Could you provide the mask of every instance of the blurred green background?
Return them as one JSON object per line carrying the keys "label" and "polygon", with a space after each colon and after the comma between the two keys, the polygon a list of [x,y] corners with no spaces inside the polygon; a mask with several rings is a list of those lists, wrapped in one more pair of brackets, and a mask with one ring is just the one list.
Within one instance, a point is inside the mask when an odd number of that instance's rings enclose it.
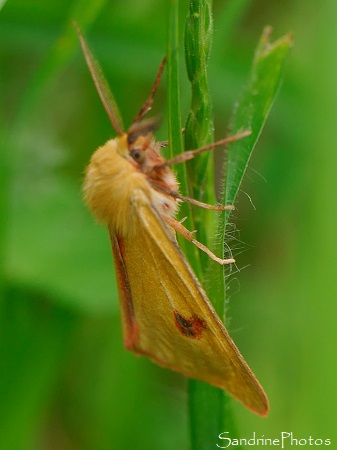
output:
{"label": "blurred green background", "polygon": [[[94,150],[114,135],[84,63],[71,22],[76,18],[87,31],[87,37],[109,80],[126,125],[130,123],[149,92],[158,65],[166,49],[168,1],[135,0],[54,2],[49,4],[40,0],[7,0],[0,12],[0,126],[1,146],[0,171],[0,292],[0,450],[29,450],[188,449],[185,379],[124,351],[108,232],[95,223],[81,202],[81,182],[84,168]],[[239,437],[263,436],[277,439],[282,431],[293,432],[295,438],[337,439],[335,420],[337,397],[336,379],[337,247],[336,231],[337,147],[335,133],[337,117],[337,3],[333,0],[314,2],[306,0],[214,0],[214,41],[209,71],[217,138],[224,137],[234,104],[247,80],[255,46],[265,24],[274,26],[274,39],[292,30],[295,38],[283,84],[250,165],[235,212],[236,236],[241,242],[235,255],[241,272],[230,278],[229,331],[269,395],[271,410],[267,419],[257,417],[233,401]],[[181,87],[183,118],[188,111],[190,95],[181,48]],[[160,87],[153,111],[164,116],[159,138],[165,140],[165,82]],[[182,31],[188,2],[180,3]],[[219,443],[215,435],[210,450]]]}

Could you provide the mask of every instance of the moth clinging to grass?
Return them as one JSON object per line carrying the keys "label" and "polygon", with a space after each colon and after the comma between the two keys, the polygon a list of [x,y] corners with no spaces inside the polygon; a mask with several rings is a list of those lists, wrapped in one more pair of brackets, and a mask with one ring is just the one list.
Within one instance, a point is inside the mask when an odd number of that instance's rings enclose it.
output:
{"label": "moth clinging to grass", "polygon": [[78,29],[77,30],[86,61],[99,94],[117,136],[95,151],[86,170],[83,188],[85,202],[96,218],[108,227],[113,252],[120,302],[125,347],[137,354],[146,355],[159,365],[181,373],[187,377],[195,378],[224,389],[257,414],[266,415],[268,411],[268,401],[266,395],[229,335],[177,243],[175,232],[179,233],[220,264],[233,263],[234,259],[220,260],[175,218],[179,201],[187,201],[197,206],[212,209],[232,209],[231,206],[212,206],[181,196],[178,191],[178,183],[170,166],[191,159],[199,153],[246,136],[247,131],[199,149],[186,152],[170,160],[165,160],[161,154],[161,144],[154,139],[153,133],[158,126],[158,119],[144,119],[152,104],[165,64],[165,58],[161,64],[150,95],[127,131],[123,132],[123,126],[116,104],[101,70]]}

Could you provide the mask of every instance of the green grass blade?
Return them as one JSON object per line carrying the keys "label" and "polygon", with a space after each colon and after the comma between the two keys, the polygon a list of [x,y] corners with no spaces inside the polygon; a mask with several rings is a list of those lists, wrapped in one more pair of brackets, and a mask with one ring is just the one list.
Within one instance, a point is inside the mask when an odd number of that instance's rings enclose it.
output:
{"label": "green grass blade", "polygon": [[[168,120],[169,142],[170,157],[172,157],[183,152],[183,146],[181,130],[180,95],[179,80],[179,59],[178,55],[179,43],[179,29],[178,25],[179,19],[178,12],[179,12],[177,0],[171,0],[170,5],[168,29],[167,59],[168,101]],[[186,176],[184,166],[180,164],[176,168],[181,183],[186,183]],[[183,184],[182,190],[187,189]]]}
{"label": "green grass blade", "polygon": [[[241,99],[236,106],[231,125],[231,134],[247,129],[251,129],[251,135],[239,141],[232,143],[229,147],[223,198],[223,204],[235,204],[235,200],[251,155],[268,115],[280,85],[286,58],[292,43],[291,35],[287,35],[270,44],[269,39],[271,30],[268,26],[264,31],[256,50],[249,80]],[[225,237],[226,222],[230,213],[227,211],[222,217],[218,216],[217,237],[213,249],[216,254],[223,255],[226,249]],[[209,295],[216,297],[215,286],[222,282],[224,273],[224,268],[210,260],[209,271],[216,282],[209,283]],[[217,298],[216,310],[221,312],[222,299]]]}
{"label": "green grass blade", "polygon": [[[180,104],[179,73],[179,2],[176,0],[171,0],[170,4],[168,30],[167,59],[167,74],[168,96],[168,123],[170,156],[174,156],[183,152],[183,147]],[[180,236],[178,236],[179,243],[186,256],[190,260],[197,274],[200,275],[200,269],[198,263],[198,253],[195,247]],[[188,195],[188,190],[186,170],[185,164],[178,164],[174,167],[180,186],[180,190],[184,195]],[[182,203],[180,207],[180,217],[186,217],[184,224],[188,229],[193,229],[193,224],[191,216],[191,209],[187,203]]]}
{"label": "green grass blade", "polygon": [[[0,224],[0,300],[1,302],[4,287],[6,274],[5,275],[6,259],[7,255],[6,254],[7,239],[8,227],[9,207],[8,188],[9,183],[8,158],[8,152],[7,148],[3,145],[1,153],[0,176],[0,215],[1,219]],[[3,126],[1,126],[0,137],[1,142],[5,141],[4,140]],[[0,117],[1,125],[3,125],[2,115]]]}
{"label": "green grass blade", "polygon": [[[208,84],[207,67],[212,39],[213,28],[212,9],[212,2],[208,0],[195,0],[190,2],[189,7],[189,11],[186,19],[185,34],[185,54],[187,71],[192,93],[191,107],[187,120],[185,130],[185,146],[186,150],[199,148],[213,141],[213,125],[212,110]],[[207,199],[207,190],[205,186],[209,178],[208,176],[211,171],[209,170],[210,152],[205,152],[187,163],[189,191],[191,197],[204,201]]]}
{"label": "green grass blade", "polygon": [[53,78],[64,66],[79,45],[78,38],[73,25],[75,19],[83,31],[92,24],[107,2],[107,0],[97,0],[95,3],[90,0],[86,1],[77,0],[74,4],[68,15],[66,22],[64,24],[64,28],[52,49],[40,67],[29,82],[24,96],[21,102],[20,109],[16,119],[16,126],[20,126],[36,103],[39,96],[47,85]]}
{"label": "green grass blade", "polygon": [[[213,2],[205,0],[195,0],[190,2],[185,28],[185,53],[187,70],[192,92],[191,108],[188,117],[185,130],[185,143],[186,149],[198,148],[213,141],[213,121],[211,103],[208,84],[207,66],[212,38],[213,25],[211,8]],[[204,450],[208,449],[212,440],[223,428],[225,421],[225,393],[221,390],[202,382],[190,379],[188,388],[191,450]],[[189,195],[202,201],[214,203],[214,188],[212,172],[212,158],[210,152],[199,156],[187,164],[188,174]],[[213,234],[215,213],[198,208],[193,208],[193,226],[198,232],[198,239],[207,243],[207,237]],[[190,261],[194,267],[198,265],[201,269],[198,274],[200,280],[203,281],[209,258],[201,252],[197,255],[198,261]],[[223,299],[224,293],[220,291],[220,295]]]}
{"label": "green grass blade", "polygon": [[237,107],[232,120],[231,131],[234,134],[240,130],[251,129],[251,135],[230,145],[228,156],[224,200],[224,204],[234,204],[238,192],[246,169],[253,150],[264,125],[280,85],[286,57],[291,46],[292,42],[291,36],[287,35],[279,39],[272,44],[269,41],[271,30],[269,26],[264,30],[256,51],[250,78],[248,85]]}
{"label": "green grass blade", "polygon": [[[185,25],[185,55],[187,72],[191,87],[191,105],[185,128],[185,149],[195,149],[211,143],[214,137],[214,132],[211,101],[209,91],[207,68],[212,41],[213,30],[212,1],[208,0],[195,0],[190,2]],[[214,203],[215,199],[212,177],[213,159],[210,152],[205,152],[187,163],[189,196],[208,203]],[[209,237],[213,235],[214,215],[206,210],[198,208],[192,208],[193,228],[197,230],[197,239],[209,246]],[[207,264],[207,256],[200,251],[198,257],[203,265]]]}

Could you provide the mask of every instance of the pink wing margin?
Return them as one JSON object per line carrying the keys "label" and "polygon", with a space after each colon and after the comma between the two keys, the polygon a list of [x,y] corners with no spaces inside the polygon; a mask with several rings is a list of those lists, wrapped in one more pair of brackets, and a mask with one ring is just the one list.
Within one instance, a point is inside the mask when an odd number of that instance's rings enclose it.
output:
{"label": "pink wing margin", "polygon": [[137,345],[139,334],[139,332],[134,313],[133,303],[131,296],[131,292],[126,269],[122,256],[123,250],[123,240],[118,238],[115,234],[110,231],[110,237],[114,259],[115,269],[117,281],[120,302],[122,311],[121,310],[124,341],[126,349],[137,353]]}

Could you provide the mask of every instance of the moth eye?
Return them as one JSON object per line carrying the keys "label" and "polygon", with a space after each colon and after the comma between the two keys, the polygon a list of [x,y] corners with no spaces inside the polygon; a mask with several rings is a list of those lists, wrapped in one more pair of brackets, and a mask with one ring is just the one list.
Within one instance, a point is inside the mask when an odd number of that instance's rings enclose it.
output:
{"label": "moth eye", "polygon": [[130,154],[134,160],[138,163],[140,163],[144,162],[145,158],[145,152],[141,150],[140,149],[135,147],[130,150]]}

